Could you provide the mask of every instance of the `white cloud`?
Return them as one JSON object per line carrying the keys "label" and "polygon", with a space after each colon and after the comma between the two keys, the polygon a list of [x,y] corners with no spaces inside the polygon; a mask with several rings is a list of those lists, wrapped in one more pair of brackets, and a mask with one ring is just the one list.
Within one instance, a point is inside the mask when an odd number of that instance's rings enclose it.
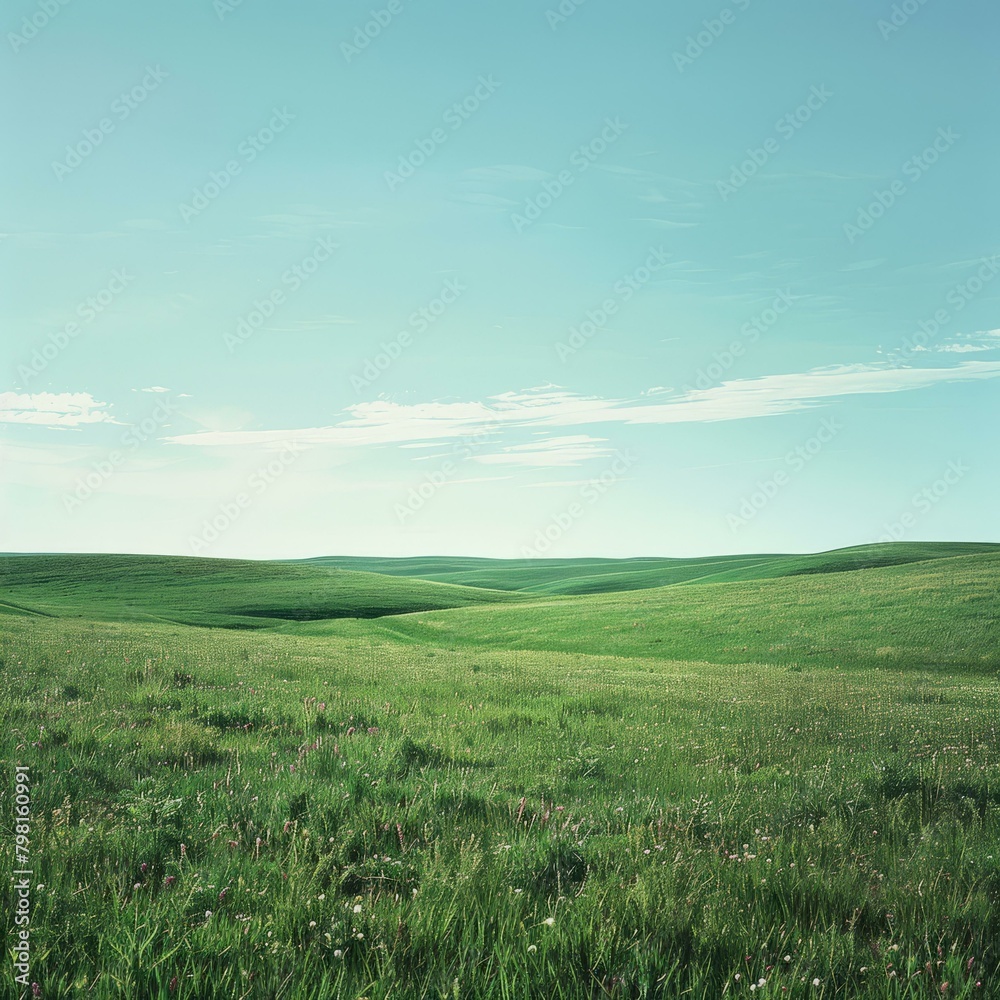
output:
{"label": "white cloud", "polygon": [[930,353],[973,353],[996,350],[1000,349],[1000,330],[993,330],[989,331],[982,331],[966,336],[966,342],[951,341],[931,346],[920,345],[913,348],[913,352]]}
{"label": "white cloud", "polygon": [[514,465],[534,467],[564,467],[575,466],[589,460],[613,454],[613,448],[601,446],[607,440],[586,435],[575,435],[549,438],[525,444],[508,446],[495,453],[476,456],[474,461],[490,465]]}
{"label": "white cloud", "polygon": [[60,428],[75,427],[83,424],[106,423],[115,423],[114,418],[106,411],[107,403],[95,401],[89,393],[49,393],[21,394],[8,392],[0,394],[0,423],[17,424],[28,424]]}
{"label": "white cloud", "polygon": [[951,344],[941,346],[938,350],[944,353],[970,353],[988,351],[997,349],[997,347],[983,344],[976,345],[972,344]]}
{"label": "white cloud", "polygon": [[879,394],[925,388],[942,382],[1000,378],[1000,362],[966,361],[948,368],[893,367],[889,364],[842,366],[726,382],[708,389],[656,396],[659,401],[619,400],[576,394],[555,385],[504,393],[483,401],[402,404],[383,399],[348,406],[349,418],[331,426],[289,430],[213,431],[167,438],[172,444],[205,446],[248,445],[296,441],[301,444],[359,447],[446,439],[506,427],[535,428],[575,427],[599,423],[660,424],[738,420],[797,412],[823,405],[828,399],[860,394]]}

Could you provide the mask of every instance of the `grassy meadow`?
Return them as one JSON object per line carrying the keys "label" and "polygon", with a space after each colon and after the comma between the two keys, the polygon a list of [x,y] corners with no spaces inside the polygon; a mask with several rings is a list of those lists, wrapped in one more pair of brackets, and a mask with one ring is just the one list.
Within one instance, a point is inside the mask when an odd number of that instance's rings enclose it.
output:
{"label": "grassy meadow", "polygon": [[[520,1000],[530,998],[904,998],[1000,996],[1000,546],[892,545],[807,556],[622,561],[350,560],[262,563],[135,556],[0,556],[0,657],[4,824],[12,830],[15,766],[28,768],[30,795],[30,988],[16,983],[9,949],[0,997]],[[14,837],[3,838],[3,908],[17,913]]]}

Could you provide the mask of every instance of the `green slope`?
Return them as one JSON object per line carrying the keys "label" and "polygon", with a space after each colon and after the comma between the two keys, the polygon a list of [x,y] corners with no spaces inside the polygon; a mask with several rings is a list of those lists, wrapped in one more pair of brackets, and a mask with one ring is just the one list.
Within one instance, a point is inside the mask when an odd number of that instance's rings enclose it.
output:
{"label": "green slope", "polygon": [[717,572],[751,566],[783,557],[755,555],[678,559],[656,558],[608,559],[542,559],[506,560],[436,557],[423,557],[398,559],[370,557],[325,557],[309,560],[307,564],[425,579],[490,589],[553,594],[595,593],[662,586]]}
{"label": "green slope", "polygon": [[128,555],[0,555],[0,612],[84,617],[102,620],[164,620],[195,625],[249,628],[270,627],[284,620],[302,621],[356,617],[368,618],[518,599],[516,595],[413,579],[401,579],[303,564]]}
{"label": "green slope", "polygon": [[[0,616],[66,616],[106,621],[161,621],[200,626],[253,629],[270,628],[295,633],[451,647],[503,648],[685,660],[830,665],[918,663],[930,667],[960,665],[977,669],[996,669],[998,663],[997,592],[1000,581],[1000,546],[911,545],[866,547],[810,556],[768,556],[673,561],[668,574],[659,560],[557,560],[546,566],[488,564],[478,570],[472,560],[412,560],[410,568],[424,572],[449,565],[451,577],[480,573],[498,581],[504,568],[508,585],[534,577],[535,592],[519,592],[333,568],[330,560],[280,563],[145,556],[0,555]],[[978,548],[976,555],[944,555]]]}
{"label": "green slope", "polygon": [[[468,647],[534,650],[731,663],[751,662],[795,665],[913,667],[933,669],[965,668],[983,671],[1000,670],[1000,552],[950,558],[848,572],[802,573],[777,579],[740,581],[707,586],[688,586],[570,598],[541,598],[509,607],[489,606],[406,616],[358,627],[352,634],[450,648]],[[346,634],[337,623],[314,623],[301,629],[311,634]]]}
{"label": "green slope", "polygon": [[467,586],[542,594],[586,594],[645,589],[685,583],[727,582],[813,573],[840,572],[981,553],[1000,552],[1000,545],[971,543],[891,543],[856,547],[809,555],[747,555],[677,559],[666,558],[498,560],[455,557],[380,558],[374,557],[325,557],[304,561],[308,565],[369,572],[404,577],[412,577]]}

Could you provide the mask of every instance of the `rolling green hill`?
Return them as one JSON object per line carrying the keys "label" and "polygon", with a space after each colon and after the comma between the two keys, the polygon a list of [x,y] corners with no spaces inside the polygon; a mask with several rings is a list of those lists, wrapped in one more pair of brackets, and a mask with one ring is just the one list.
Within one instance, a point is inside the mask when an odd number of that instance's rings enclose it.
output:
{"label": "rolling green hill", "polygon": [[[575,598],[541,598],[511,606],[486,606],[402,617],[368,625],[365,630],[401,641],[454,648],[485,647],[733,663],[811,664],[830,666],[907,666],[928,669],[955,667],[990,671],[1000,667],[998,596],[1000,592],[1000,552],[843,572],[801,570],[782,578],[725,582],[710,586],[676,586]],[[302,628],[310,634],[344,634],[340,624],[317,622]]]}
{"label": "rolling green hill", "polygon": [[0,555],[0,613],[68,616],[121,621],[162,620],[201,626],[256,628],[274,626],[278,621],[376,617],[519,599],[516,595],[413,579],[403,579],[303,564],[135,555]]}
{"label": "rolling green hill", "polygon": [[[1000,661],[996,608],[1000,569],[1000,546],[915,545],[854,548],[807,556],[769,556],[692,560],[560,560],[547,564],[477,560],[317,560],[306,562],[262,562],[151,556],[72,555],[0,556],[0,615],[72,617],[108,621],[160,621],[207,627],[279,630],[301,634],[441,646],[513,649],[731,663],[823,664],[828,665],[918,663],[925,667],[960,665],[972,669],[994,669]],[[399,575],[361,571],[360,566],[386,568],[389,562]],[[484,582],[505,583],[508,589],[485,589]],[[448,581],[409,574],[434,572]]]}
{"label": "rolling green hill", "polygon": [[861,546],[808,555],[747,555],[677,559],[668,558],[496,560],[455,557],[378,558],[358,557],[325,557],[304,561],[310,565],[423,579],[475,587],[540,594],[586,594],[655,588],[674,584],[718,582],[771,578],[808,573],[838,572],[982,553],[1000,552],[1000,545],[969,543],[894,543]]}
{"label": "rolling green hill", "polygon": [[[263,562],[152,556],[84,555],[0,555],[0,615],[72,617],[108,621],[160,621],[207,627],[263,629],[423,644],[588,653],[719,662],[818,663],[892,663],[902,657],[929,666],[952,664],[988,669],[998,663],[996,601],[1000,572],[1000,546],[914,544],[864,547],[806,556],[748,556],[685,560],[556,560],[550,561],[322,559],[303,562]],[[396,575],[361,570],[392,569]]]}

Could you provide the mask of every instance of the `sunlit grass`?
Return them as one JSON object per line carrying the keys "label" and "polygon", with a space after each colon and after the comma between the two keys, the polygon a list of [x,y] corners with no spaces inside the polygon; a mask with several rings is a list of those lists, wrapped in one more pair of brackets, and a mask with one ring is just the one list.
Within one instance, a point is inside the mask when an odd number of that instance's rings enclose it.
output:
{"label": "sunlit grass", "polygon": [[[926,660],[905,646],[909,633],[889,620],[905,653],[890,659],[811,657],[805,651],[856,597],[844,587],[827,608],[810,580],[795,653],[778,662],[732,662],[729,636],[706,630],[698,658],[509,649],[476,637],[450,641],[478,612],[455,611],[401,618],[390,636],[382,623],[349,623],[350,634],[323,636],[4,616],[0,650],[6,774],[15,762],[30,766],[33,786],[32,976],[47,997],[484,997],[964,997],[997,995],[1000,899],[1000,684],[990,664],[956,664],[945,618],[913,630],[919,644],[940,642],[939,655]],[[630,629],[640,614],[621,597],[579,606],[577,634]],[[749,600],[745,585],[715,589],[718,615]],[[978,594],[993,579],[985,569],[977,584],[953,576],[954,594]],[[4,842],[3,904],[11,912],[12,847]],[[900,593],[921,594],[928,582],[912,571],[898,583]],[[428,616],[446,621],[444,643],[419,624]],[[858,632],[855,649],[880,641]]]}

